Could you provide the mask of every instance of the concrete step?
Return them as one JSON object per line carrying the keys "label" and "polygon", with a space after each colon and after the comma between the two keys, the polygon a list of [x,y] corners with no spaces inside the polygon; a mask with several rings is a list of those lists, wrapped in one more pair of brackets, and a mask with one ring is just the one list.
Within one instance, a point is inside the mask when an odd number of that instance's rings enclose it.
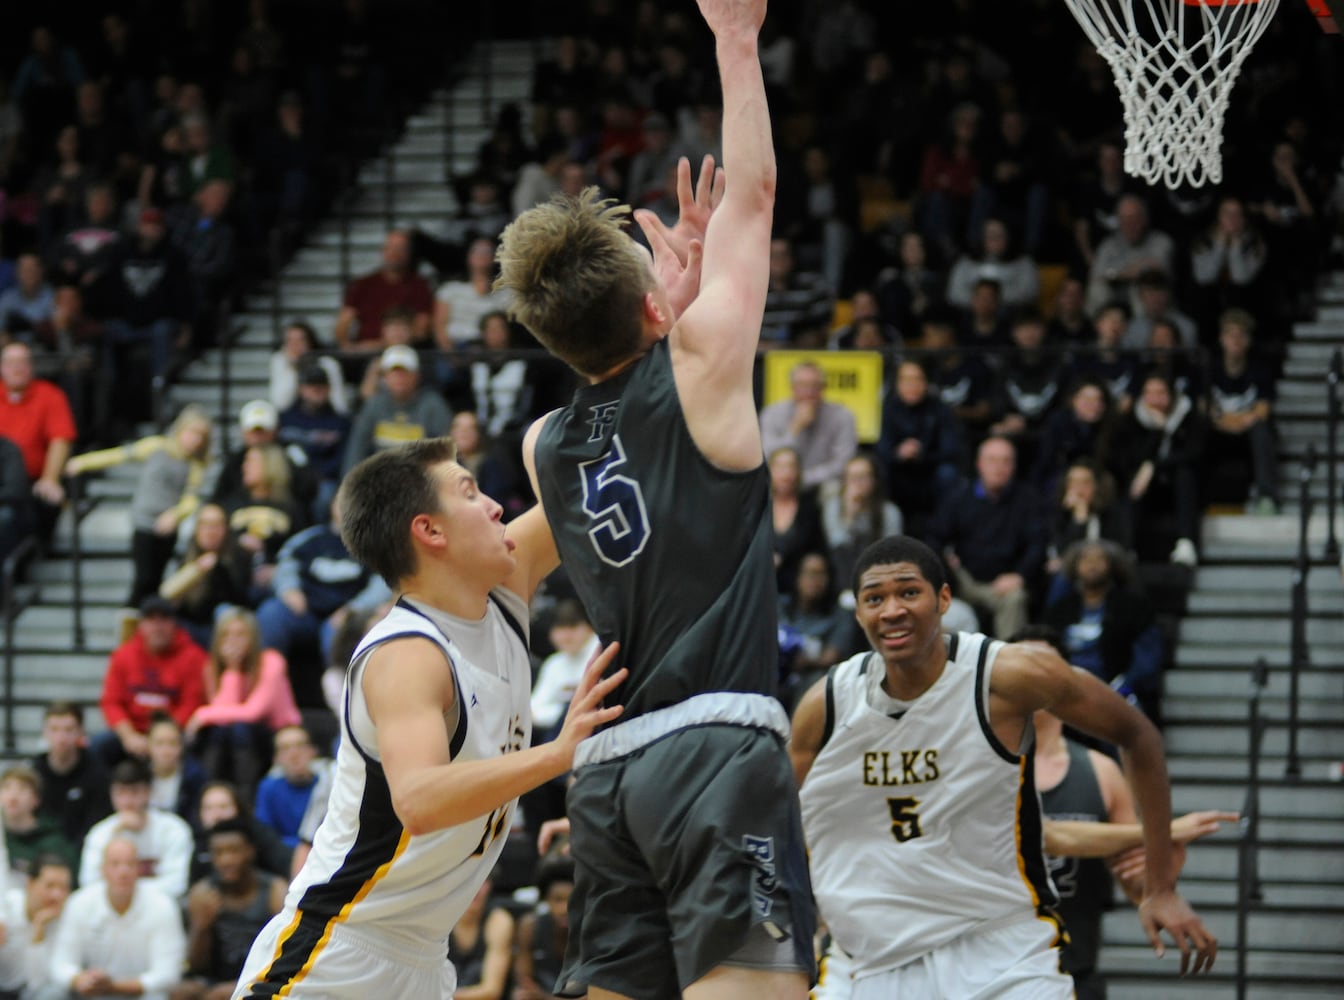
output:
{"label": "concrete step", "polygon": [[[1216,566],[1202,565],[1196,570],[1191,598],[1207,593],[1250,593],[1279,594],[1292,585],[1293,571],[1289,566],[1252,567]],[[1311,595],[1319,594],[1330,600],[1344,601],[1344,584],[1336,567],[1314,566],[1309,571],[1306,584]]]}
{"label": "concrete step", "polygon": [[[1242,644],[1227,646],[1193,644],[1183,640],[1177,644],[1176,661],[1181,668],[1248,669],[1262,658],[1271,667],[1271,676],[1281,668],[1287,668],[1290,652],[1285,644]],[[1303,684],[1319,682],[1322,690],[1344,683],[1344,672],[1339,672],[1338,667],[1344,663],[1344,648],[1331,645],[1310,647],[1311,663],[1317,670],[1304,672]],[[1334,673],[1325,672],[1329,668],[1336,668]]]}
{"label": "concrete step", "polygon": [[[1296,782],[1285,781],[1280,771],[1263,770],[1261,774],[1260,803],[1261,815],[1286,823],[1295,819],[1336,821],[1344,815],[1344,783],[1308,777]],[[1193,811],[1216,810],[1242,810],[1246,791],[1243,783],[1229,787],[1228,783],[1199,776],[1174,783],[1172,797],[1173,807],[1177,815]],[[1235,870],[1229,867],[1222,875]],[[1292,881],[1302,881],[1300,876]]]}
{"label": "concrete step", "polygon": [[[1230,615],[1244,616],[1265,615],[1285,615],[1291,612],[1291,595],[1285,591],[1232,591],[1192,592],[1188,597],[1187,612],[1188,617]],[[1344,593],[1332,593],[1325,590],[1314,591],[1309,588],[1309,613],[1314,618],[1335,618],[1344,616]]]}
{"label": "concrete step", "polygon": [[[1248,735],[1245,725],[1208,723],[1196,726],[1191,725],[1172,727],[1164,734],[1168,755],[1182,759],[1199,755],[1220,755],[1236,761],[1239,766],[1245,766],[1244,755],[1248,746]],[[1305,758],[1344,760],[1344,725],[1300,726],[1298,733],[1298,753]],[[1288,740],[1288,726],[1280,724],[1270,727],[1262,736],[1261,751],[1266,760],[1285,756]],[[1337,707],[1336,723],[1344,722],[1344,704]]]}
{"label": "concrete step", "polygon": [[[1201,780],[1219,781],[1225,784],[1243,785],[1249,781],[1250,771],[1244,756],[1210,755],[1187,755],[1173,756],[1168,760],[1170,779],[1174,785]],[[1329,780],[1332,776],[1332,769],[1339,761],[1339,755],[1317,756],[1299,753],[1298,760],[1299,773],[1303,778],[1314,781]],[[1286,774],[1286,756],[1266,756],[1259,762],[1261,778],[1283,778]],[[1246,746],[1244,739],[1240,745]]]}
{"label": "concrete step", "polygon": [[1293,330],[1294,342],[1289,346],[1290,353],[1302,342],[1318,342],[1325,341],[1337,346],[1344,345],[1344,325],[1337,322],[1315,320],[1293,324]]}
{"label": "concrete step", "polygon": [[[1291,620],[1286,616],[1272,617],[1257,614],[1225,617],[1189,617],[1181,623],[1180,635],[1182,643],[1282,643],[1286,645],[1290,640]],[[1307,641],[1313,649],[1323,646],[1339,646],[1344,651],[1344,619],[1339,616],[1340,607],[1337,603],[1323,606],[1333,612],[1333,617],[1310,617],[1307,622]]]}
{"label": "concrete step", "polygon": [[[1258,851],[1258,866],[1262,879],[1287,883],[1344,885],[1344,848],[1339,845],[1319,846],[1284,845],[1274,842],[1261,842]],[[1235,878],[1237,845],[1236,840],[1210,841],[1191,848],[1188,852],[1181,878],[1227,879]],[[1336,924],[1337,932],[1344,931],[1344,924]],[[1280,941],[1294,940],[1285,934]],[[1231,935],[1218,934],[1220,938],[1227,939]]]}
{"label": "concrete step", "polygon": [[[1174,730],[1186,725],[1213,722],[1246,726],[1249,715],[1250,685],[1246,682],[1237,684],[1238,690],[1222,698],[1216,694],[1184,695],[1174,693],[1169,684],[1162,700],[1163,719],[1167,727]],[[1344,708],[1340,701],[1328,700],[1299,699],[1299,718],[1306,723],[1333,723],[1344,725]],[[1263,718],[1279,720],[1288,718],[1290,707],[1288,698],[1264,695],[1260,701],[1260,711]]]}
{"label": "concrete step", "polygon": [[[1335,351],[1340,349],[1340,342],[1322,342],[1318,339],[1304,340],[1293,342],[1288,349],[1287,359],[1314,363],[1318,371],[1323,373],[1327,370]],[[1339,327],[1332,324],[1325,324],[1334,328],[1336,338],[1340,337]]]}
{"label": "concrete step", "polygon": [[[1213,973],[1196,977],[1178,977],[1179,953],[1168,950],[1166,957],[1158,960],[1147,945],[1103,946],[1098,966],[1106,972],[1108,1000],[1226,1000],[1236,995],[1234,980],[1235,958],[1232,944],[1224,941]],[[1246,1000],[1320,1000],[1327,997],[1339,998],[1338,977],[1329,956],[1310,955],[1282,956],[1252,950],[1247,957],[1248,984],[1245,994]],[[1118,913],[1105,917],[1107,929],[1124,916]]]}

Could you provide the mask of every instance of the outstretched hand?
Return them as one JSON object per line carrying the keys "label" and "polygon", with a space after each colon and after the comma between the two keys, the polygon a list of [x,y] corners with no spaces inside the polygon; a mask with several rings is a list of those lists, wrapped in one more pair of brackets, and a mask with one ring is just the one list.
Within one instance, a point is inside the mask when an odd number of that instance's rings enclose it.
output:
{"label": "outstretched hand", "polygon": [[561,729],[555,741],[565,752],[567,759],[571,759],[578,744],[592,734],[596,728],[614,720],[623,712],[623,706],[603,707],[603,699],[624,681],[628,675],[628,669],[621,668],[605,679],[601,676],[611,664],[619,650],[619,643],[614,642],[596,653],[588,664],[572,698]]}
{"label": "outstretched hand", "polygon": [[677,189],[679,216],[677,223],[669,229],[651,210],[637,209],[633,215],[645,235],[653,254],[655,275],[667,293],[674,319],[680,316],[699,293],[703,245],[710,218],[722,199],[725,186],[725,175],[721,168],[716,169],[713,156],[705,155],[697,184],[692,188],[689,160],[685,157],[679,159],[677,167]]}
{"label": "outstretched hand", "polygon": [[758,31],[763,23],[767,5],[766,0],[698,0],[698,5],[707,25],[716,36],[729,31]]}
{"label": "outstretched hand", "polygon": [[1195,811],[1172,821],[1171,832],[1173,841],[1178,844],[1184,844],[1216,832],[1224,823],[1237,822],[1240,818],[1240,813],[1227,811]]}
{"label": "outstretched hand", "polygon": [[1217,952],[1217,941],[1184,899],[1171,889],[1147,896],[1139,906],[1139,920],[1159,959],[1164,956],[1166,948],[1160,933],[1164,930],[1181,951],[1180,974],[1210,972]]}

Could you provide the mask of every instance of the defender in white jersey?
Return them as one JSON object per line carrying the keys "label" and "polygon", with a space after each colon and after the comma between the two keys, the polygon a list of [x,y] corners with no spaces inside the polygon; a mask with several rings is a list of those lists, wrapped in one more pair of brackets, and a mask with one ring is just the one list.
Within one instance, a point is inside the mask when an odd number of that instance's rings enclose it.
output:
{"label": "defender in white jersey", "polygon": [[1164,952],[1160,931],[1165,930],[1181,949],[1181,973],[1211,968],[1217,943],[1175,890],[1168,785],[1159,734],[1146,719],[1103,684],[1044,649],[999,643],[977,634],[942,635],[941,617],[951,599],[939,557],[919,541],[896,535],[873,544],[860,556],[855,571],[856,616],[874,650],[841,664],[806,694],[795,715],[791,745],[818,908],[836,941],[851,956],[854,1000],[900,996],[1039,998],[1072,996],[1072,981],[1058,970],[1059,927],[1049,908],[1054,899],[1043,856],[1040,804],[1033,783],[1031,715],[1040,708],[1123,749],[1143,821],[1149,873],[1139,917],[1158,955]]}
{"label": "defender in white jersey", "polygon": [[381,574],[400,596],[396,606],[366,635],[351,659],[342,704],[341,741],[328,811],[280,914],[263,929],[249,955],[233,997],[452,997],[456,980],[447,955],[447,936],[498,859],[518,794],[569,770],[576,744],[621,710],[601,707],[602,698],[625,677],[625,670],[598,680],[616,652],[613,645],[594,659],[580,684],[557,741],[530,749],[530,664],[527,653],[527,599],[558,560],[544,520],[536,509],[504,527],[499,505],[479,492],[472,476],[455,461],[451,440],[432,439],[377,454],[351,472],[338,495],[344,540],[355,557]]}

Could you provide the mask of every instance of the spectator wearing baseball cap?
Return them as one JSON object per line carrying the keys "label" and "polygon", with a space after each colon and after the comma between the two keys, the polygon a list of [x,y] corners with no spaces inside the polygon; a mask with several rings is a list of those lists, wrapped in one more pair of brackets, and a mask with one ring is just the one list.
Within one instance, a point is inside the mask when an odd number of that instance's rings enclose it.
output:
{"label": "spectator wearing baseball cap", "polygon": [[351,426],[350,420],[336,410],[333,403],[330,371],[315,358],[307,358],[299,365],[297,400],[279,416],[278,441],[288,449],[298,448],[306,455],[308,468],[317,480],[317,494],[311,516],[314,524],[325,524],[326,513],[340,481],[343,461]]}
{"label": "spectator wearing baseball cap", "polygon": [[381,386],[362,408],[354,424],[346,451],[344,467],[345,473],[373,453],[411,441],[446,435],[450,429],[452,413],[442,398],[420,384],[420,363],[417,351],[408,345],[398,344],[385,349],[380,358]]}
{"label": "spectator wearing baseball cap", "polygon": [[[241,446],[227,455],[220,469],[211,498],[212,502],[225,505],[244,492],[242,468],[246,452],[250,448],[279,442],[278,435],[280,416],[275,406],[267,399],[252,399],[239,409],[238,428],[241,438]],[[308,457],[300,447],[291,447],[283,449],[289,468],[289,490],[296,504],[305,512],[311,508],[317,496],[318,478],[308,464]]]}

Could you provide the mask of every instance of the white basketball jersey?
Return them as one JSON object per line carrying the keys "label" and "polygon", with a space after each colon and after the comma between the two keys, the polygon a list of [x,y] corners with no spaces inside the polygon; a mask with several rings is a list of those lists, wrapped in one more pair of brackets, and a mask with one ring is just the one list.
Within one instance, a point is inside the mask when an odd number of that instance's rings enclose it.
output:
{"label": "white basketball jersey", "polygon": [[855,976],[896,968],[974,929],[1018,917],[1031,920],[1056,901],[1044,862],[1040,811],[1030,750],[1020,755],[1006,750],[992,734],[987,713],[990,674],[1001,643],[976,633],[948,635],[948,660],[942,676],[913,702],[897,702],[879,688],[886,671],[877,654],[863,653],[837,666],[827,678],[827,734],[799,794],[815,897],[832,935],[852,958]]}
{"label": "white basketball jersey", "polygon": [[311,938],[316,949],[333,921],[389,937],[411,947],[438,946],[449,933],[498,859],[510,828],[516,800],[483,817],[440,831],[414,837],[405,831],[395,813],[377,749],[376,731],[368,713],[360,682],[372,649],[391,640],[414,636],[428,637],[442,648],[456,680],[455,706],[445,718],[453,761],[485,760],[528,747],[531,739],[530,700],[531,668],[526,646],[527,606],[517,595],[497,589],[481,622],[468,622],[402,599],[363,639],[352,658],[344,693],[340,744],[329,805],[306,862],[286,898],[286,915],[293,917],[289,938],[298,959]]}

